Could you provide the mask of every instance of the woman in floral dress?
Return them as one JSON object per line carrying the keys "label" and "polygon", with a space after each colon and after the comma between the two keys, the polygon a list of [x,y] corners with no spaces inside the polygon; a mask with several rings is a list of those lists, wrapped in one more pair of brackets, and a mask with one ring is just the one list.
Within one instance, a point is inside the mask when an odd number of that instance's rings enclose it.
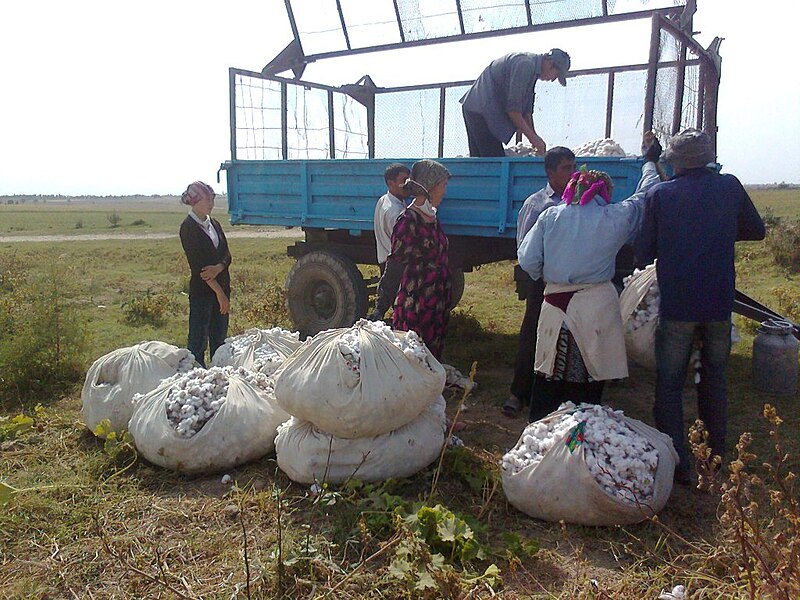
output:
{"label": "woman in floral dress", "polygon": [[393,329],[407,331],[417,332],[436,359],[441,360],[447,331],[451,301],[451,278],[448,263],[448,240],[437,218],[436,211],[444,196],[450,173],[441,163],[430,160],[422,160],[413,165],[411,175],[404,187],[404,191],[415,198],[413,202],[398,218],[392,234],[391,259],[401,264],[404,270],[393,309]]}

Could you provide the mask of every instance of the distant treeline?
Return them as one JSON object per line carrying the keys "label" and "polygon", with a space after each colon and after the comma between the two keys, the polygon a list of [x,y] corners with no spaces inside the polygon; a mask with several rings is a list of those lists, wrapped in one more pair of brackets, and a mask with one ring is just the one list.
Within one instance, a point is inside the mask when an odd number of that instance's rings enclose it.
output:
{"label": "distant treeline", "polygon": [[[81,195],[73,196],[57,194],[17,194],[13,195],[0,195],[0,204],[23,204],[50,203],[111,202],[115,201],[136,202],[150,202],[177,201],[179,197],[175,195],[163,195],[159,194],[145,195],[138,194],[132,195]],[[217,198],[226,198],[226,194],[217,194]]]}

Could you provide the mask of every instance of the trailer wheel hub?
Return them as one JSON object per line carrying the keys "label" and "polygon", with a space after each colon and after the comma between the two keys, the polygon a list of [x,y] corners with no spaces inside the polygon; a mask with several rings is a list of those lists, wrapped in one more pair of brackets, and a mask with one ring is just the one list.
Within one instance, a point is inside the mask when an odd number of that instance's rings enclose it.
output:
{"label": "trailer wheel hub", "polygon": [[336,294],[333,288],[327,282],[319,282],[313,289],[311,293],[311,304],[319,319],[330,319],[335,314],[336,308]]}

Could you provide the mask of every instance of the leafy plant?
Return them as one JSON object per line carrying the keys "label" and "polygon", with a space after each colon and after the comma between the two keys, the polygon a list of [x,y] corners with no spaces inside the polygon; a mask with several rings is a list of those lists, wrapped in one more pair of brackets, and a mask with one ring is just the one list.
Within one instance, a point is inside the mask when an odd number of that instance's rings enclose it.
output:
{"label": "leafy plant", "polygon": [[79,380],[82,374],[82,354],[85,344],[84,321],[77,317],[77,309],[71,299],[76,279],[72,269],[54,261],[47,265],[43,275],[29,281],[25,278],[7,278],[4,292],[0,291],[0,306],[3,310],[4,335],[0,337],[0,398],[51,395],[65,389]]}
{"label": "leafy plant", "polygon": [[775,264],[792,273],[800,273],[800,218],[790,222],[777,218],[768,229],[766,240],[766,245]]}
{"label": "leafy plant", "polygon": [[141,219],[136,219],[130,224],[133,226],[149,226],[147,222],[145,220]]}
{"label": "leafy plant", "polygon": [[166,322],[166,316],[168,311],[172,306],[172,300],[167,294],[159,293],[155,293],[148,289],[145,293],[135,296],[121,305],[124,321],[131,326],[140,326],[149,325],[157,328],[163,326]]}

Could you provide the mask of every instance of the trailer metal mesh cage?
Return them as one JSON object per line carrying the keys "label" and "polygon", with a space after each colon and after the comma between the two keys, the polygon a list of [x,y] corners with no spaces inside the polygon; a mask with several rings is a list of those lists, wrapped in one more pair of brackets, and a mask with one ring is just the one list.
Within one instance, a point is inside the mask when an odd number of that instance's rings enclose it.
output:
{"label": "trailer metal mesh cage", "polygon": [[579,20],[622,15],[640,11],[645,7],[652,9],[682,7],[688,2],[679,0],[414,0],[287,0],[287,7],[296,39],[307,57],[325,57],[361,49],[376,50],[391,46],[512,31],[539,25],[550,25]]}
{"label": "trailer metal mesh cage", "polygon": [[[720,60],[715,46],[705,50],[692,38],[692,11],[681,2],[650,2],[646,0],[566,1],[507,0],[488,5],[478,0],[393,0],[364,3],[353,0],[327,0],[298,2],[287,2],[296,40],[260,72],[230,69],[231,131],[231,156],[233,160],[346,158],[451,157],[468,155],[466,133],[459,101],[473,81],[463,81],[393,88],[377,87],[367,75],[354,84],[335,87],[298,79],[305,65],[318,59],[392,46],[391,30],[402,45],[508,30],[569,27],[589,21],[599,25],[616,20],[650,19],[651,29],[647,62],[570,71],[567,89],[557,85],[537,85],[534,119],[538,133],[552,145],[575,147],[600,138],[613,138],[629,155],[637,155],[643,131],[654,130],[662,140],[686,127],[696,127],[716,136],[716,107]],[[363,46],[380,31],[384,46]],[[295,79],[274,74],[280,70],[294,70]],[[645,4],[661,7],[652,10],[631,12]],[[308,49],[325,50],[324,54],[306,55]]]}

